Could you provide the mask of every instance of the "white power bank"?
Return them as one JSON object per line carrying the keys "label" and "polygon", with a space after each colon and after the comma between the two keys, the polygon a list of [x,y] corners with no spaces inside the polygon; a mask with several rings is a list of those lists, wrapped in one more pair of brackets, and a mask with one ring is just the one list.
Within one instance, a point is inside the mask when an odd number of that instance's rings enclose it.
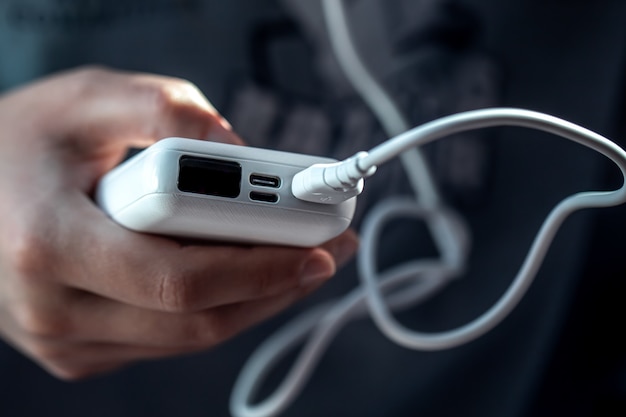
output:
{"label": "white power bank", "polygon": [[318,163],[331,163],[337,161],[327,158],[182,138],[167,138],[156,143],[114,169],[102,178],[96,192],[96,202],[116,222],[131,230],[164,235],[217,241],[298,246],[316,246],[340,234],[349,227],[355,210],[356,197],[335,205],[301,201],[291,194],[291,183],[294,175],[306,167]]}

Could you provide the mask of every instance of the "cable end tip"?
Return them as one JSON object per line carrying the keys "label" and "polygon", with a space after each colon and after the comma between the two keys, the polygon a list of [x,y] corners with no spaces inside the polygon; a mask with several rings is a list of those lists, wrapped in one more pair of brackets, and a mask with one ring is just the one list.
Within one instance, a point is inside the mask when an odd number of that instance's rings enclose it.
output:
{"label": "cable end tip", "polygon": [[324,204],[339,204],[360,194],[363,189],[363,180],[359,179],[353,184],[339,184],[339,187],[332,186],[338,184],[330,184],[324,179],[327,175],[327,170],[333,170],[337,164],[316,164],[296,174],[292,181],[292,194],[300,200]]}
{"label": "cable end tip", "polygon": [[376,170],[375,166],[364,169],[358,164],[367,156],[367,152],[361,152],[341,162],[313,165],[296,174],[292,182],[292,192],[295,197],[301,200],[324,204],[339,204],[360,194],[363,190],[363,179],[372,175]]}

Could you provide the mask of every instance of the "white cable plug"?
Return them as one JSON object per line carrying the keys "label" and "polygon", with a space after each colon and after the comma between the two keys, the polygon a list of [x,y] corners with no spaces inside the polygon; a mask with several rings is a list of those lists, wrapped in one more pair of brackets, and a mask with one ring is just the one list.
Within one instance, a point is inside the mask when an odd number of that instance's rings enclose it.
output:
{"label": "white cable plug", "polygon": [[360,194],[363,189],[363,179],[374,174],[376,167],[373,167],[367,170],[362,170],[359,165],[359,161],[367,156],[367,152],[360,152],[355,155],[343,161],[329,164],[316,164],[296,174],[292,181],[292,194],[297,198],[306,201],[325,204],[338,204]]}

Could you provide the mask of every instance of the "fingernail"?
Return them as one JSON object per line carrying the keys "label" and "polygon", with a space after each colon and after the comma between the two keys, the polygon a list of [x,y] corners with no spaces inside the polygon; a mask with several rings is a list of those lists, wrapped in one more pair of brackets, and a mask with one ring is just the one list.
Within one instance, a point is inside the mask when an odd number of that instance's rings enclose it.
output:
{"label": "fingernail", "polygon": [[225,129],[222,125],[218,124],[213,124],[210,128],[205,138],[207,140],[215,142],[235,144],[243,144],[243,142],[233,131],[229,129]]}
{"label": "fingernail", "polygon": [[300,281],[302,286],[307,286],[324,281],[330,277],[334,272],[332,264],[327,261],[317,258],[313,258],[303,264]]}
{"label": "fingernail", "polygon": [[227,130],[232,131],[233,129],[232,125],[225,119],[225,118],[221,117],[219,119],[220,124]]}

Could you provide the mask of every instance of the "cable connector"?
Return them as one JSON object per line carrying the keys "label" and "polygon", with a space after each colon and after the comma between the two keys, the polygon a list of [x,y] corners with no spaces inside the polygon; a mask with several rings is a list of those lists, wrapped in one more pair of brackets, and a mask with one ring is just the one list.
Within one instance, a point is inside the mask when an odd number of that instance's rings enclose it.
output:
{"label": "cable connector", "polygon": [[311,202],[326,204],[338,204],[360,194],[363,189],[363,179],[372,175],[376,170],[376,166],[366,169],[362,169],[359,165],[359,161],[368,156],[367,152],[360,152],[346,160],[334,163],[313,165],[296,174],[292,181],[292,194],[298,199]]}

